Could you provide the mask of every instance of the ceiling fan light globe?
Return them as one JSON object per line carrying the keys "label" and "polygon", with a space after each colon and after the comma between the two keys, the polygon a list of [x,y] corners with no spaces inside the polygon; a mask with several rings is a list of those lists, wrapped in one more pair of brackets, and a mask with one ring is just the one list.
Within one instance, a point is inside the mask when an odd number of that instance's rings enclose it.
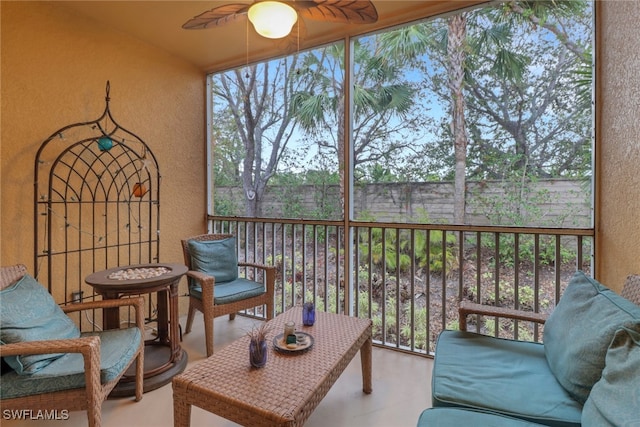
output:
{"label": "ceiling fan light globe", "polygon": [[275,39],[281,38],[287,36],[290,32],[293,26],[297,21],[297,13],[291,6],[277,1],[262,1],[254,4],[248,9],[248,19],[253,25],[257,33],[264,37]]}

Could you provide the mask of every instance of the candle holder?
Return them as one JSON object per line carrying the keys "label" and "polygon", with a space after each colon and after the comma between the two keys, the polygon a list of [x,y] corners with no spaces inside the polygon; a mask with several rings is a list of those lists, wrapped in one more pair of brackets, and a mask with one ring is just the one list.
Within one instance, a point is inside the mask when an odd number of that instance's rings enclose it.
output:
{"label": "candle holder", "polygon": [[290,335],[294,335],[295,333],[295,322],[291,321],[289,321],[284,324],[284,335],[285,339]]}

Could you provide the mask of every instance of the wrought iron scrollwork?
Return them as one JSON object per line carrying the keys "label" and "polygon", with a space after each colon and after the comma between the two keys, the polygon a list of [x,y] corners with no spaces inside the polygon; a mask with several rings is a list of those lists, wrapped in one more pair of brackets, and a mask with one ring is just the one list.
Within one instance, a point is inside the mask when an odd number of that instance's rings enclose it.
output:
{"label": "wrought iron scrollwork", "polygon": [[64,291],[64,302],[70,301],[72,292],[84,291],[84,295],[92,294],[91,288],[83,287],[84,277],[95,271],[120,265],[151,263],[159,262],[159,239],[160,175],[157,160],[150,148],[140,137],[118,124],[110,110],[110,84],[107,80],[104,112],[97,120],[67,125],[52,133],[39,147],[35,160],[34,203],[35,269],[40,281],[47,284],[54,296]]}

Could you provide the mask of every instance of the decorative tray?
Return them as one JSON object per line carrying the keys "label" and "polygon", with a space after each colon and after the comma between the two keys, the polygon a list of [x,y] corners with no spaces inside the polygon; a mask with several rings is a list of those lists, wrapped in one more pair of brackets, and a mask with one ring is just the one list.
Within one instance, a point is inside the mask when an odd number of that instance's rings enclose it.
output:
{"label": "decorative tray", "polygon": [[301,353],[309,349],[313,346],[314,342],[314,338],[309,334],[302,332],[296,332],[296,343],[287,345],[286,340],[284,334],[280,334],[274,337],[273,343],[275,350],[285,353]]}

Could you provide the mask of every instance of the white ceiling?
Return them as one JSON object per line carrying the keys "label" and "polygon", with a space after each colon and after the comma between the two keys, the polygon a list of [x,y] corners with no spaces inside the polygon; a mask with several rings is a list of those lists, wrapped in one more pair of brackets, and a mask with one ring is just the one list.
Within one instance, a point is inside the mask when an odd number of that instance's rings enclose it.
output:
{"label": "white ceiling", "polygon": [[[204,30],[186,30],[181,27],[186,21],[205,11],[221,5],[232,3],[252,3],[246,0],[202,0],[196,1],[61,1],[55,3],[83,16],[101,22],[117,31],[121,31],[171,53],[191,63],[206,72],[222,70],[248,62],[295,51],[297,46],[286,46],[282,40],[275,41],[259,37],[243,20]],[[305,19],[306,36],[302,38],[300,49],[318,45],[341,38],[348,34],[355,35],[394,25],[398,23],[469,6],[487,0],[433,0],[413,1],[373,0],[380,16],[376,24],[352,25],[321,22]]]}

